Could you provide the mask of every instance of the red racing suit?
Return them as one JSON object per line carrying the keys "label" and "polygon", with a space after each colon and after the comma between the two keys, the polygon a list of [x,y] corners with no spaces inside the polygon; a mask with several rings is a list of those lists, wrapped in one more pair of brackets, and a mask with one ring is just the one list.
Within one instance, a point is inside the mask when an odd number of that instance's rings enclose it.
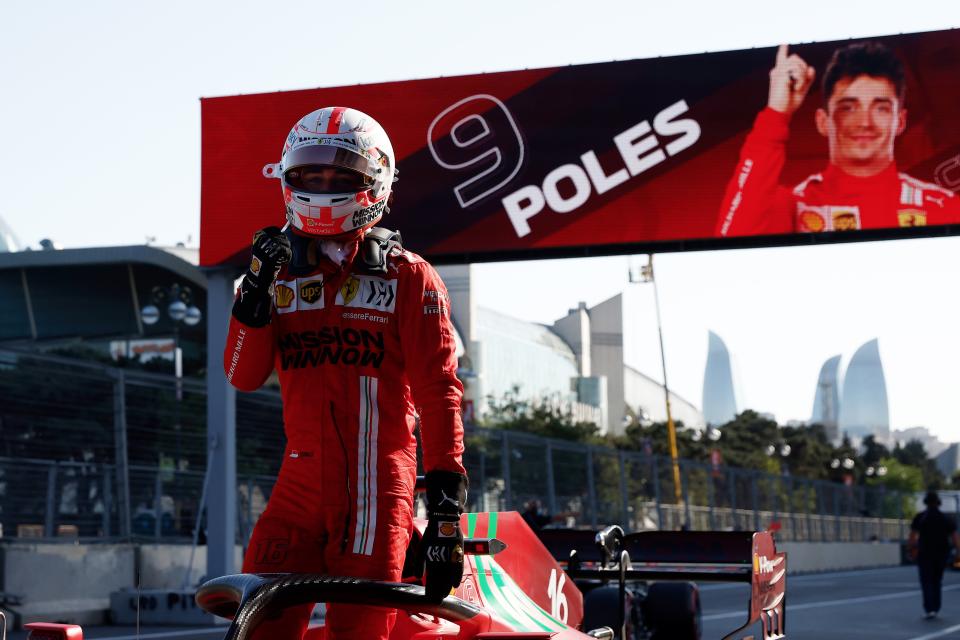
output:
{"label": "red racing suit", "polygon": [[894,162],[877,175],[867,177],[852,176],[831,163],[822,173],[813,174],[792,189],[780,185],[779,180],[786,158],[785,148],[789,133],[789,120],[785,115],[768,107],[759,113],[741,151],[739,163],[726,190],[715,234],[720,237],[921,226],[960,223],[960,200],[952,191],[898,172]]}
{"label": "red racing suit", "polygon": [[[463,430],[460,413],[462,386],[455,375],[457,363],[446,289],[435,270],[420,256],[397,248],[387,258],[387,274],[382,277],[362,274],[354,261],[341,270],[294,278],[282,270],[275,285],[272,323],[254,329],[231,317],[223,364],[229,381],[240,390],[256,390],[276,368],[282,393],[286,447],[282,466],[266,509],[255,528],[244,561],[243,572],[305,572],[399,581],[411,530],[416,467],[415,412],[420,415],[424,467],[462,473]],[[328,607],[325,630],[330,638],[387,638],[396,615],[394,610],[333,604]],[[300,638],[305,631],[312,606],[288,609],[280,619],[262,624],[256,637],[273,639]]]}

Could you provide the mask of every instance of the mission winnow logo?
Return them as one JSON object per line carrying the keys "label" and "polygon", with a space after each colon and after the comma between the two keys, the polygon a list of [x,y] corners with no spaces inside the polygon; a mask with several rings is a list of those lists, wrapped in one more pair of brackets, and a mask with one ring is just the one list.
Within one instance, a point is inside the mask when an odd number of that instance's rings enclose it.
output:
{"label": "mission winnow logo", "polygon": [[359,329],[332,327],[323,327],[314,331],[290,332],[280,337],[278,345],[281,352],[281,370],[314,367],[323,364],[369,366],[379,369],[385,354],[383,332]]}

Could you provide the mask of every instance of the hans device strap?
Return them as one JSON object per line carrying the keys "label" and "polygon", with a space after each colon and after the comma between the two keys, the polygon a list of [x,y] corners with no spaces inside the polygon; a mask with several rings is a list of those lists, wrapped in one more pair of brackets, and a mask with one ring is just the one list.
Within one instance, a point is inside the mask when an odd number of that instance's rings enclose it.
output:
{"label": "hans device strap", "polygon": [[402,248],[402,240],[399,232],[380,227],[373,227],[366,233],[360,247],[360,260],[357,266],[358,270],[373,275],[385,275],[387,271],[387,257],[394,248]]}

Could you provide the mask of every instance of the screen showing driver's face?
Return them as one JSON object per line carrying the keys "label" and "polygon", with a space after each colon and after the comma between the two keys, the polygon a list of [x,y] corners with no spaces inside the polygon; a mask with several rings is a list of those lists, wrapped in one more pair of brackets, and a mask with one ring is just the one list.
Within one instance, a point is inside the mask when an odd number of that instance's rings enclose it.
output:
{"label": "screen showing driver's face", "polygon": [[896,138],[906,127],[906,111],[898,98],[894,84],[886,78],[861,75],[854,78],[845,78],[838,81],[827,103],[826,109],[818,109],[816,116],[817,131],[828,139],[830,162],[852,175],[868,176],[880,172],[894,160],[894,144]]}

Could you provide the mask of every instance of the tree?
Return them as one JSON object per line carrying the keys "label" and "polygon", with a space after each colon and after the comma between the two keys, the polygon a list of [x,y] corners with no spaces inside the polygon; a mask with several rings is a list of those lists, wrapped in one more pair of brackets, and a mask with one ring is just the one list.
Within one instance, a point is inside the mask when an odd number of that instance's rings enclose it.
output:
{"label": "tree", "polygon": [[[874,435],[869,435],[864,438],[861,447],[863,451],[862,456],[864,464],[875,467],[881,465],[882,460],[890,457],[890,452],[887,447],[877,442]],[[925,451],[923,456],[926,457]]]}
{"label": "tree", "polygon": [[571,410],[565,409],[557,403],[551,403],[544,399],[528,399],[521,397],[520,384],[515,384],[499,398],[488,396],[488,410],[479,425],[528,433],[546,437],[582,442],[593,442],[598,440],[600,429],[596,423],[575,420]]}
{"label": "tree", "polygon": [[936,466],[935,462],[928,455],[922,442],[915,440],[911,440],[901,447],[899,442],[892,453],[894,459],[905,465],[920,469],[923,479],[923,483],[926,488],[935,490],[943,488],[945,480],[943,475]]}

